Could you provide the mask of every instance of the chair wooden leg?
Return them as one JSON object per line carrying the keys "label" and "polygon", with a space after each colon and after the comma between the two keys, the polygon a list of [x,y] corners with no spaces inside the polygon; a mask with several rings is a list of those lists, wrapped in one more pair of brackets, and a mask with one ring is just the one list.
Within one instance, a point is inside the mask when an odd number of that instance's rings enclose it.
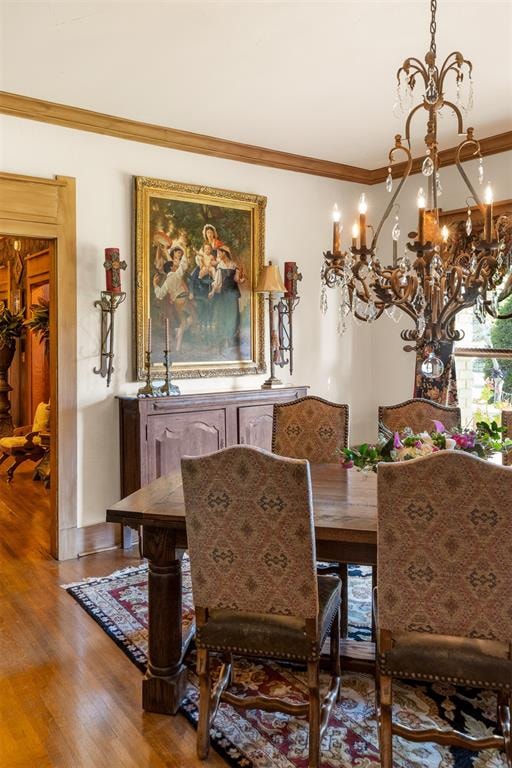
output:
{"label": "chair wooden leg", "polygon": [[388,676],[379,675],[378,686],[379,690],[378,694],[379,700],[379,713],[380,717],[379,730],[381,768],[393,768],[392,728],[392,678]]}
{"label": "chair wooden leg", "polygon": [[209,651],[204,649],[197,649],[197,672],[200,683],[199,714],[197,734],[197,755],[200,760],[204,760],[208,757],[210,742],[210,722],[211,700],[211,685],[210,666]]}
{"label": "chair wooden leg", "polygon": [[26,456],[16,456],[14,461],[9,467],[7,471],[7,479],[9,483],[12,482],[13,477],[14,473],[18,466],[29,458]]}
{"label": "chair wooden leg", "polygon": [[511,721],[512,697],[503,692],[498,692],[498,721],[501,727],[505,744],[505,754],[508,768],[512,768],[512,730]]}
{"label": "chair wooden leg", "polygon": [[321,713],[320,700],[319,669],[319,662],[308,662],[308,678],[309,702],[309,768],[319,768],[320,762],[320,717]]}
{"label": "chair wooden leg", "polygon": [[341,698],[341,680],[340,651],[340,610],[338,610],[332,625],[330,635],[330,658],[331,676],[340,679],[336,699],[338,703]]}
{"label": "chair wooden leg", "polygon": [[7,453],[2,453],[2,454],[0,457],[0,465],[8,458],[9,458],[11,454]]}
{"label": "chair wooden leg", "polygon": [[341,598],[341,619],[340,634],[343,639],[348,638],[348,565],[345,563],[339,563],[339,573],[341,581],[341,591],[342,589]]}
{"label": "chair wooden leg", "polygon": [[[372,572],[371,577],[372,581],[371,590],[372,588],[371,594],[373,595],[375,589],[377,585],[377,566],[373,564],[372,568]],[[371,629],[372,633],[372,642],[376,643],[376,627],[374,611],[372,611],[372,625]]]}

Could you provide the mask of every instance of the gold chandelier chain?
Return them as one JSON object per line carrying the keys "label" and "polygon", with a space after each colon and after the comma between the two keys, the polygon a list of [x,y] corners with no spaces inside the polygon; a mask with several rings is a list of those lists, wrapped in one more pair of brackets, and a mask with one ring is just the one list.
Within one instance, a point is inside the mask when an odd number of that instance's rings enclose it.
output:
{"label": "gold chandelier chain", "polygon": [[430,49],[434,56],[436,55],[436,42],[435,38],[436,32],[436,20],[437,0],[431,0],[431,21],[430,25],[431,39]]}

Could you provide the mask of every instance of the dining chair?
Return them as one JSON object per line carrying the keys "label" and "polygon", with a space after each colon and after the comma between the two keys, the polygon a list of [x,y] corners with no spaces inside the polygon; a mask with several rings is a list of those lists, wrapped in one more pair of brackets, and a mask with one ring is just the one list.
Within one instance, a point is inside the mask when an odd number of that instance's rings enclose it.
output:
{"label": "dining chair", "polygon": [[9,458],[15,459],[7,471],[7,479],[10,483],[18,466],[28,460],[35,462],[40,461],[45,454],[45,449],[41,443],[41,434],[49,431],[50,421],[50,403],[40,402],[36,409],[33,424],[15,428],[12,435],[0,438],[0,465]]}
{"label": "dining chair", "polygon": [[461,426],[461,415],[460,408],[453,406],[444,406],[424,398],[414,398],[394,405],[378,406],[378,422],[391,432],[400,431],[405,427],[409,427],[416,432],[426,431],[430,432],[434,430],[433,420],[439,420],[448,430]]}
{"label": "dining chair", "polygon": [[[306,459],[311,463],[337,463],[340,457],[336,449],[348,447],[349,435],[349,405],[333,403],[317,396],[306,396],[287,403],[274,404],[273,413],[272,446],[273,453],[283,456]],[[340,576],[342,584],[341,636],[346,639],[348,632],[348,564],[326,564],[318,563],[319,573],[335,572]]]}
{"label": "dining chair", "polygon": [[[186,522],[196,625],[197,671],[200,682],[200,694],[197,751],[199,759],[206,759],[209,749],[209,734],[219,703],[225,702],[237,707],[256,708],[307,717],[309,721],[309,766],[319,767],[321,738],[338,695],[340,682],[339,636],[340,586],[337,576],[317,576],[315,568],[315,541],[310,473],[308,461],[278,457],[262,449],[246,446],[233,446],[205,456],[181,459]],[[228,690],[232,679],[232,655],[273,658],[307,665],[308,703],[296,703],[273,696],[256,695],[245,698]],[[322,646],[330,636],[330,684],[326,696],[321,700],[319,682],[319,663]],[[218,681],[212,689],[209,658],[212,652],[221,654],[223,662]]]}
{"label": "dining chair", "polygon": [[[502,426],[507,430],[503,433],[505,438],[512,439],[512,410],[502,410]],[[512,448],[508,451],[503,451],[503,465],[512,465]]]}
{"label": "dining chair", "polygon": [[[475,750],[495,748],[505,750],[508,767],[512,768],[512,749],[510,715],[512,700],[512,571],[511,566],[512,516],[512,468],[500,466],[460,451],[443,451],[405,462],[380,464],[378,470],[378,587],[376,591],[377,651],[377,700],[382,768],[393,768],[392,735],[408,740],[432,742]],[[494,690],[497,694],[500,735],[480,732],[477,736],[433,726],[418,730],[392,720],[392,684],[395,678]]]}

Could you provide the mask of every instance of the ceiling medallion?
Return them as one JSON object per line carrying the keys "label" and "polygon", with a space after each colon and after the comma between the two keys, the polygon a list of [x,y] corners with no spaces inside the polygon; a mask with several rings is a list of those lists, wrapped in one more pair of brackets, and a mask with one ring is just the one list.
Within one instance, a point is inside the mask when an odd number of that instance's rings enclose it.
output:
{"label": "ceiling medallion", "polygon": [[[391,198],[376,229],[367,224],[367,199],[362,193],[359,203],[359,221],[353,225],[351,247],[341,252],[341,215],[336,205],[333,214],[333,249],[325,252],[321,273],[321,309],[325,313],[327,306],[327,288],[339,288],[338,332],[343,333],[350,315],[362,321],[373,322],[385,312],[398,321],[401,310],[414,321],[414,328],[401,331],[402,340],[413,343],[403,347],[408,351],[422,348],[428,342],[435,350],[442,341],[459,341],[465,335],[455,327],[456,314],[471,306],[482,323],[487,316],[506,320],[512,314],[499,315],[499,304],[512,293],[510,254],[506,255],[504,239],[500,236],[502,220],[493,221],[493,195],[490,183],[485,186],[483,203],[462,166],[462,158],[479,158],[478,183],[484,183],[484,169],[479,142],[474,137],[472,128],[464,130],[462,113],[472,108],[472,64],[458,51],[451,53],[439,68],[436,62],[436,0],[431,0],[430,48],[422,62],[416,58],[407,58],[397,73],[398,87],[397,107],[407,114],[405,125],[405,142],[398,134],[388,156],[389,164],[385,187]],[[470,193],[465,200],[468,211],[466,230],[468,236],[472,234],[471,204],[476,204],[485,222],[481,236],[474,233],[466,252],[454,253],[452,236],[446,226],[440,229],[438,199],[442,192],[437,131],[440,114],[443,108],[456,117],[459,135],[465,136],[456,151],[456,165]],[[417,195],[418,220],[417,231],[410,234],[414,241],[408,242],[402,256],[398,251],[400,236],[399,207],[396,201],[412,168],[410,133],[412,119],[420,111],[427,114],[426,150],[421,170],[424,179]],[[383,267],[377,255],[377,243],[384,223],[393,212],[396,217],[392,231],[392,264]],[[442,374],[443,364],[435,354],[430,354],[424,374],[433,378]],[[456,104],[444,98],[445,82],[450,72],[455,77]],[[394,190],[393,163],[405,160],[405,169]],[[423,92],[421,102],[413,106],[414,90],[418,82]],[[367,230],[371,231],[371,241],[367,243]]]}

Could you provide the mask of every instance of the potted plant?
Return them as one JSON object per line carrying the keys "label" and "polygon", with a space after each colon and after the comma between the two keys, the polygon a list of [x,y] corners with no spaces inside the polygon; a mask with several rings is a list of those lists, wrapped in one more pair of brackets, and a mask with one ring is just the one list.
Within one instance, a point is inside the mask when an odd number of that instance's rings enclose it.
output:
{"label": "potted plant", "polygon": [[12,420],[10,414],[10,405],[8,393],[12,388],[9,384],[7,378],[8,371],[13,359],[16,347],[16,339],[20,337],[24,326],[24,309],[17,312],[11,312],[4,302],[0,302],[0,436],[8,435],[12,433]]}
{"label": "potted plant", "polygon": [[49,337],[49,301],[43,298],[39,298],[37,303],[30,306],[31,318],[24,323],[34,334],[39,335],[39,342],[45,344],[45,350],[48,351]]}

